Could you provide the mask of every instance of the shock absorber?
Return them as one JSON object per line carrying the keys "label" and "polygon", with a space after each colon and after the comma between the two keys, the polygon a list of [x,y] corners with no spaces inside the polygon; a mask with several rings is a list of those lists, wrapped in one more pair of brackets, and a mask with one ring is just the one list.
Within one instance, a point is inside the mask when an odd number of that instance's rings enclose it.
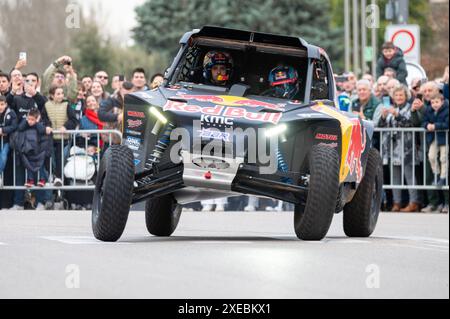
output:
{"label": "shock absorber", "polygon": [[[284,157],[279,148],[277,151],[278,170],[282,172],[287,173],[289,170],[289,168],[286,162],[285,163]],[[283,177],[282,180],[283,183],[286,183],[293,184],[293,183],[292,179],[287,177]]]}
{"label": "shock absorber", "polygon": [[146,162],[145,167],[146,169],[150,169],[152,168],[154,164],[158,164],[160,162],[163,155],[165,151],[166,151],[170,144],[170,136],[175,127],[172,123],[169,123],[166,127],[164,132],[157,142],[154,149],[152,150],[151,154]]}

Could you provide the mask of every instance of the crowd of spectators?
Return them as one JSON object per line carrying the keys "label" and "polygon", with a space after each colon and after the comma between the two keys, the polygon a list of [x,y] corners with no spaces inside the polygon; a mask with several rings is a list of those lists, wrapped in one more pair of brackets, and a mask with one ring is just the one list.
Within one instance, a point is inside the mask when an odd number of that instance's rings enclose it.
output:
{"label": "crowd of spectators", "polygon": [[[68,130],[90,130],[119,129],[123,121],[124,96],[132,92],[156,88],[163,83],[163,74],[157,73],[148,80],[145,69],[135,68],[128,82],[124,75],[114,75],[111,79],[106,71],[100,70],[93,75],[80,75],[76,73],[71,56],[62,56],[49,65],[41,78],[34,72],[24,74],[20,71],[26,66],[26,60],[19,60],[11,72],[0,71],[0,189],[7,179],[10,186],[13,178],[16,186],[41,187],[51,184],[56,187],[69,184],[64,175],[64,166],[69,156],[84,148],[85,153],[94,158],[111,143],[118,143],[112,136],[85,134],[76,139],[75,143],[64,133]],[[374,145],[382,154],[385,184],[426,185],[444,186],[447,182],[448,134],[449,91],[448,87],[449,73],[448,65],[442,78],[432,81],[422,78],[413,79],[408,85],[406,64],[401,50],[388,42],[383,45],[376,71],[377,79],[366,73],[359,79],[351,72],[336,77],[339,107],[343,111],[355,113],[365,120],[373,121],[377,128],[422,128],[426,130],[426,138],[420,138],[420,133],[391,131],[374,137]],[[392,190],[384,193],[383,209],[395,212],[440,211],[448,214],[448,193],[437,190],[420,191],[413,187],[406,190]],[[30,192],[16,189],[11,196],[11,205],[0,203],[4,207],[12,205],[12,210],[21,210],[32,199],[31,206],[39,210],[53,209],[58,192],[47,190],[36,191],[34,197],[30,197]],[[250,198],[241,209],[254,211],[259,206],[273,211],[293,208],[276,201],[263,204],[256,198]],[[228,200],[205,201],[197,208],[205,211],[222,210],[231,205]],[[75,199],[72,208],[89,208],[89,200],[80,206]],[[16,152],[15,160],[12,164],[12,152]],[[423,170],[427,179],[423,182]]]}
{"label": "crowd of spectators", "polygon": [[[21,58],[10,72],[0,71],[0,189],[4,185],[23,186],[34,190],[50,185],[56,188],[76,181],[70,181],[65,173],[65,166],[69,156],[81,151],[95,159],[101,154],[110,143],[117,143],[117,135],[95,134],[82,134],[73,141],[66,132],[70,130],[88,130],[119,129],[123,120],[123,112],[124,96],[129,93],[156,87],[162,84],[163,76],[159,73],[152,76],[148,85],[145,69],[136,68],[128,81],[124,75],[114,75],[109,86],[110,77],[106,71],[100,70],[93,75],[80,75],[76,73],[71,56],[62,56],[49,65],[41,78],[36,72],[22,73],[28,62]],[[12,210],[21,210],[26,207],[39,210],[53,209],[60,193],[45,189],[34,191],[15,190],[12,192],[0,191],[0,206],[4,208],[11,207]],[[90,209],[89,200],[80,200],[74,199],[69,207]]]}
{"label": "crowd of spectators", "polygon": [[[382,155],[385,185],[405,185],[408,190],[395,189],[384,194],[384,210],[389,210],[395,212],[430,212],[437,211],[448,213],[448,191],[444,192],[433,190],[422,192],[411,185],[433,185],[439,188],[448,183],[448,144],[449,114],[449,67],[446,67],[442,78],[431,81],[425,78],[415,78],[410,81],[409,86],[406,80],[408,75],[402,51],[391,43],[387,42],[383,45],[381,54],[377,64],[376,79],[369,74],[365,74],[359,81],[353,73],[346,73],[342,76],[336,76],[339,93],[338,100],[340,110],[356,113],[362,118],[373,122],[376,128],[388,128],[388,132],[375,134],[374,145]],[[396,131],[395,128],[424,128],[427,133]],[[426,180],[422,180],[425,172]]]}

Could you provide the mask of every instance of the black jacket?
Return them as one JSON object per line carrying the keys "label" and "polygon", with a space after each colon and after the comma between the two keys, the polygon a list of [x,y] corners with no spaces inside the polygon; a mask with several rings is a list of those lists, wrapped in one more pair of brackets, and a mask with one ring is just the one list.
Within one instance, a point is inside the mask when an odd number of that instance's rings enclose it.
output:
{"label": "black jacket", "polygon": [[15,95],[9,94],[7,97],[7,102],[10,107],[14,110],[18,118],[18,123],[22,122],[26,117],[28,113],[31,109],[38,109],[41,114],[41,118],[44,125],[49,126],[49,122],[47,114],[45,108],[45,103],[47,102],[47,98],[38,93],[33,97],[28,97],[25,93],[21,95]]}
{"label": "black jacket", "polygon": [[17,129],[18,125],[17,121],[17,117],[14,111],[7,107],[5,110],[5,112],[0,114],[0,128],[2,129],[2,133],[7,135],[3,137],[4,144],[5,143],[9,143],[10,134],[12,134]]}
{"label": "black jacket", "polygon": [[[440,108],[438,112],[435,112],[431,106],[427,106],[425,111],[423,123],[423,127],[426,129],[429,124],[435,124],[436,131],[441,130],[449,130],[449,104],[447,100],[445,100],[444,105]],[[437,142],[438,146],[446,145],[446,135],[447,135],[445,131],[434,133],[436,132],[427,132],[426,137],[427,143],[430,144],[434,141],[436,135],[437,137]]]}
{"label": "black jacket", "polygon": [[41,122],[32,127],[29,126],[27,120],[20,122],[18,129],[11,137],[10,143],[12,150],[13,148],[26,169],[28,169],[34,172],[38,172],[43,165],[46,158],[51,156],[53,144],[51,136],[46,135],[45,126]]}
{"label": "black jacket", "polygon": [[113,123],[117,122],[118,115],[113,113],[113,109],[116,107],[122,110],[123,106],[119,99],[113,97],[109,97],[109,98],[101,102],[100,107],[98,111],[98,116],[100,121],[107,123]]}
{"label": "black jacket", "polygon": [[408,71],[407,70],[403,52],[400,48],[396,48],[396,52],[394,56],[391,60],[387,60],[381,53],[381,55],[378,60],[377,65],[376,73],[378,79],[384,73],[385,68],[391,68],[395,70],[397,74],[397,79],[402,83],[407,85],[406,79],[408,75]]}

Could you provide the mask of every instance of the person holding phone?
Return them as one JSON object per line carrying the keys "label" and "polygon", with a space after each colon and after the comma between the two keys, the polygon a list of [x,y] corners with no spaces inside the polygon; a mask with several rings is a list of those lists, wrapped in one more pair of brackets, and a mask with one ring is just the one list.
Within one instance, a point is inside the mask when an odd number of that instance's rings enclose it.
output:
{"label": "person holding phone", "polygon": [[49,94],[50,87],[55,86],[63,88],[64,94],[66,98],[70,101],[76,101],[78,94],[78,86],[77,75],[74,70],[72,58],[68,56],[62,56],[53,62],[46,70],[43,75],[41,91],[43,95],[48,96]]}
{"label": "person holding phone", "polygon": [[[413,143],[413,132],[408,132],[403,134],[395,131],[383,134],[382,146],[383,165],[392,165],[393,170],[392,173],[394,185],[400,185],[405,178],[407,185],[417,185],[416,179],[413,173],[413,150],[415,146]],[[410,96],[410,92],[407,86],[400,84],[392,89],[391,95],[393,103],[388,106],[384,103],[380,104],[374,117],[376,126],[384,128],[420,127],[421,122],[416,120],[412,117],[411,110],[412,106],[409,102]],[[402,197],[401,190],[393,190],[393,194],[394,204],[392,208],[392,212],[417,212],[421,209],[422,203],[419,192],[414,189],[408,190],[409,196],[409,204],[402,209],[401,204]],[[418,152],[414,152],[414,163],[419,164],[420,160]],[[403,166],[403,172],[404,176],[402,176],[402,164]]]}

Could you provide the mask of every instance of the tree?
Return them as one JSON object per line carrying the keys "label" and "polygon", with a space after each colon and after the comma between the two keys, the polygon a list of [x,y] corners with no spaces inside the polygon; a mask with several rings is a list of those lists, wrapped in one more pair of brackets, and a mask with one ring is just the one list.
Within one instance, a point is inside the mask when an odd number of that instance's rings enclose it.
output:
{"label": "tree", "polygon": [[319,44],[327,50],[331,57],[338,58],[342,55],[343,49],[342,41],[336,36],[342,31],[336,29],[332,30],[330,26],[331,17],[329,0],[319,0],[315,1],[303,0],[270,0],[248,1],[218,0],[183,0],[170,2],[163,0],[149,0],[136,9],[138,26],[133,30],[135,41],[151,52],[158,51],[173,56],[178,48],[178,41],[184,32],[206,25],[211,25],[287,35],[300,36],[314,44]]}

